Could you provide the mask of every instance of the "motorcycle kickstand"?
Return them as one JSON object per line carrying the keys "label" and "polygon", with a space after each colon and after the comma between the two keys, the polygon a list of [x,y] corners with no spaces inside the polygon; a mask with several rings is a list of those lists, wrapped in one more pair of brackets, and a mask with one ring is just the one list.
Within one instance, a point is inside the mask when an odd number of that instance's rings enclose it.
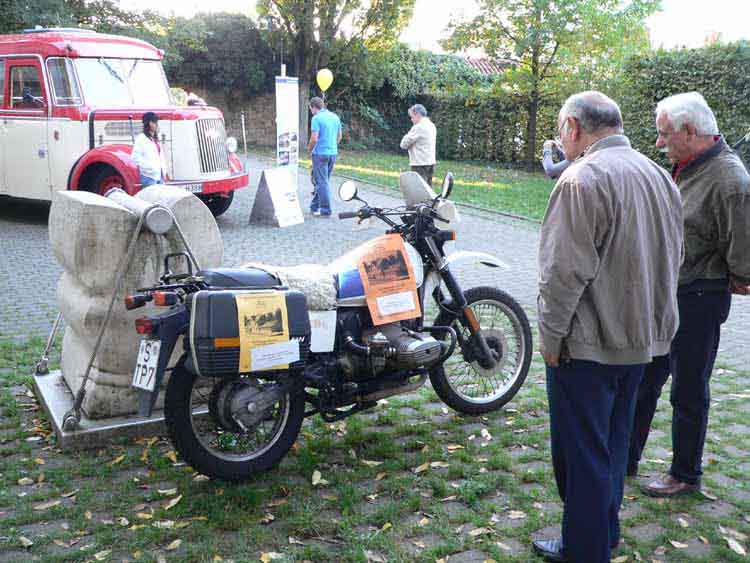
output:
{"label": "motorcycle kickstand", "polygon": [[62,317],[62,313],[58,312],[57,316],[50,333],[44,350],[40,359],[35,368],[35,373],[38,375],[45,375],[49,373],[48,365],[49,363],[49,354],[54,344],[54,341],[58,331]]}

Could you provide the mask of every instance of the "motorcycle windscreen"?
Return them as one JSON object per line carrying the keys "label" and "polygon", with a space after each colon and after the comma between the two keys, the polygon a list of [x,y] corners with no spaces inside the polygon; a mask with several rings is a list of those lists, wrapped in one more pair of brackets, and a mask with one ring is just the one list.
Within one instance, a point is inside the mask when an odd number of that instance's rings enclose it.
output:
{"label": "motorcycle windscreen", "polygon": [[[336,260],[333,264],[338,282],[337,298],[341,300],[363,299],[362,304],[364,306],[365,291],[358,265],[360,260],[368,250],[369,242],[357,247]],[[405,243],[406,254],[414,272],[417,287],[422,286],[424,275],[423,261],[419,253],[412,245]],[[384,237],[377,237],[376,242]]]}

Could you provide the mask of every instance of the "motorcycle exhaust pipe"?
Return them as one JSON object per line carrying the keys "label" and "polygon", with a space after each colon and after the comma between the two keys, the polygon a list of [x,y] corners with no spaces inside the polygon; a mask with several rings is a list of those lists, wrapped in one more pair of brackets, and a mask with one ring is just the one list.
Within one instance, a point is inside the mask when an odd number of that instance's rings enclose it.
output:
{"label": "motorcycle exhaust pipe", "polygon": [[394,395],[406,393],[413,391],[421,387],[427,381],[427,374],[422,374],[417,381],[404,385],[380,390],[370,394],[360,396],[358,398],[360,402],[374,402]]}

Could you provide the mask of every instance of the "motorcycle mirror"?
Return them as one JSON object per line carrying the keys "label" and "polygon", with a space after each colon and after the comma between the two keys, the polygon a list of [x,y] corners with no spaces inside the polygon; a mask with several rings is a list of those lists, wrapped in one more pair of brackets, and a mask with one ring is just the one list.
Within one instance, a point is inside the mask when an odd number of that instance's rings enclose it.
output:
{"label": "motorcycle mirror", "polygon": [[441,198],[446,200],[449,196],[452,190],[454,182],[454,178],[452,172],[447,172],[442,183]]}
{"label": "motorcycle mirror", "polygon": [[357,198],[357,189],[356,185],[353,181],[349,180],[341,184],[339,188],[339,197],[344,201],[351,201]]}

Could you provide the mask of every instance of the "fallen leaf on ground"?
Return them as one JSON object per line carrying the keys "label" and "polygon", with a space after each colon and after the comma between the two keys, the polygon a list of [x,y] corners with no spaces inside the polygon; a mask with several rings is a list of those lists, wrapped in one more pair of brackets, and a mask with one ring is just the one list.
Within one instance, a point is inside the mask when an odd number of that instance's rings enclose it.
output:
{"label": "fallen leaf on ground", "polygon": [[380,481],[384,479],[387,475],[385,472],[381,472],[377,474],[375,478],[375,481]]}
{"label": "fallen leaf on ground", "polygon": [[386,522],[380,529],[381,532],[384,532],[392,528],[392,524],[390,522]]}
{"label": "fallen leaf on ground", "polygon": [[384,463],[381,461],[375,461],[362,459],[361,462],[365,465],[369,467],[376,467],[381,465]]}
{"label": "fallen leaf on ground", "polygon": [[677,520],[677,521],[682,528],[688,528],[689,526],[689,524],[686,519],[682,517],[678,517]]}
{"label": "fallen leaf on ground", "polygon": [[450,464],[446,462],[442,461],[435,461],[430,463],[430,467],[435,468],[449,468]]}
{"label": "fallen leaf on ground", "polygon": [[489,431],[485,428],[483,428],[480,433],[484,440],[488,441],[492,440],[492,436]]}
{"label": "fallen leaf on ground", "polygon": [[211,480],[209,479],[211,478],[207,476],[202,474],[197,474],[193,479],[193,481],[198,482],[203,482]]}
{"label": "fallen leaf on ground", "polygon": [[112,461],[111,461],[109,465],[112,466],[116,465],[120,463],[125,459],[125,455],[120,455]]}
{"label": "fallen leaf on ground", "polygon": [[718,500],[718,497],[705,490],[701,490],[700,492],[704,497],[709,499],[710,500],[714,501]]}
{"label": "fallen leaf on ground", "polygon": [[129,526],[130,524],[129,520],[128,519],[124,517],[121,517],[117,519],[117,522],[120,526],[125,527]]}
{"label": "fallen leaf on ground", "polygon": [[327,480],[323,479],[320,471],[316,470],[315,469],[312,475],[312,484],[313,486],[324,485],[328,485],[329,483]]}
{"label": "fallen leaf on ground", "polygon": [[183,495],[177,495],[179,496],[175,497],[164,504],[164,510],[168,510],[172,508],[177,504],[178,504],[183,497]]}
{"label": "fallen leaf on ground", "polygon": [[22,546],[26,548],[30,547],[34,545],[33,541],[32,541],[24,536],[19,536],[19,540]]}
{"label": "fallen leaf on ground", "polygon": [[175,523],[174,521],[170,520],[164,520],[160,521],[155,521],[153,524],[154,527],[160,529],[170,529],[174,527]]}
{"label": "fallen leaf on ground", "polygon": [[499,541],[495,543],[499,548],[505,551],[512,551],[512,548],[506,544],[502,542]]}
{"label": "fallen leaf on ground", "polygon": [[103,561],[109,558],[110,554],[111,554],[111,550],[103,550],[94,554],[94,558],[98,561]]}
{"label": "fallen leaf on ground", "polygon": [[17,483],[21,486],[26,486],[33,485],[35,481],[33,479],[26,477],[19,479]]}
{"label": "fallen leaf on ground", "polygon": [[65,498],[70,498],[74,496],[79,492],[80,492],[80,489],[75,489],[75,490],[65,493],[64,492],[61,496]]}
{"label": "fallen leaf on ground", "polygon": [[430,466],[430,465],[429,461],[413,469],[414,474],[418,474],[428,470]]}
{"label": "fallen leaf on ground", "polygon": [[41,511],[47,510],[61,504],[61,500],[55,500],[46,502],[33,506],[34,510]]}
{"label": "fallen leaf on ground", "polygon": [[488,528],[484,527],[480,527],[475,529],[468,532],[468,535],[472,537],[476,537],[487,534],[491,534],[492,530]]}
{"label": "fallen leaf on ground", "polygon": [[376,552],[365,550],[364,553],[366,557],[368,563],[387,563],[387,560],[380,554]]}
{"label": "fallen leaf on ground", "polygon": [[739,543],[736,539],[729,537],[723,537],[732,551],[741,556],[746,556],[747,552],[742,544]]}
{"label": "fallen leaf on ground", "polygon": [[177,488],[171,488],[169,489],[158,489],[158,493],[165,496],[171,496],[177,494]]}
{"label": "fallen leaf on ground", "polygon": [[266,513],[258,522],[264,525],[268,525],[275,521],[275,517],[274,515],[270,513]]}
{"label": "fallen leaf on ground", "polygon": [[296,538],[291,536],[288,537],[289,544],[294,545],[305,545],[304,542],[303,542]]}
{"label": "fallen leaf on ground", "polygon": [[447,450],[452,453],[452,452],[457,451],[463,449],[465,449],[464,446],[457,444],[450,444],[447,446]]}
{"label": "fallen leaf on ground", "polygon": [[709,545],[710,543],[708,539],[704,536],[698,536],[700,541],[706,545]]}
{"label": "fallen leaf on ground", "polygon": [[176,550],[181,545],[182,541],[181,539],[176,539],[164,548],[166,549],[164,550],[171,551]]}
{"label": "fallen leaf on ground", "polygon": [[508,513],[508,518],[511,519],[523,519],[527,517],[527,516],[523,511],[515,510],[510,510]]}
{"label": "fallen leaf on ground", "polygon": [[452,495],[450,496],[445,497],[439,500],[442,502],[446,502],[454,500],[457,498],[457,495]]}
{"label": "fallen leaf on ground", "polygon": [[719,527],[719,531],[724,535],[730,536],[740,541],[744,541],[748,539],[747,535],[743,533],[728,527],[720,526]]}
{"label": "fallen leaf on ground", "polygon": [[624,556],[620,556],[610,560],[610,563],[624,563],[629,560],[629,556],[625,555]]}
{"label": "fallen leaf on ground", "polygon": [[367,501],[372,503],[375,502],[375,501],[379,495],[376,493],[368,495],[365,497]]}
{"label": "fallen leaf on ground", "polygon": [[263,563],[268,563],[274,560],[283,558],[283,554],[278,553],[274,552],[263,552],[260,557],[260,561]]}
{"label": "fallen leaf on ground", "polygon": [[149,513],[140,512],[136,514],[136,517],[140,519],[147,520],[153,519],[153,515]]}
{"label": "fallen leaf on ground", "polygon": [[429,524],[430,520],[426,517],[424,517],[418,522],[418,526],[423,527]]}
{"label": "fallen leaf on ground", "polygon": [[684,543],[674,540],[669,540],[670,544],[677,549],[684,549],[690,546],[687,545],[689,544]]}
{"label": "fallen leaf on ground", "polygon": [[33,461],[38,465],[45,465],[45,460],[41,458],[37,458]]}
{"label": "fallen leaf on ground", "polygon": [[93,516],[91,512],[92,511],[87,510],[84,515],[87,520],[91,520]]}
{"label": "fallen leaf on ground", "polygon": [[339,497],[335,494],[329,492],[325,492],[320,495],[322,499],[332,501],[337,501]]}
{"label": "fallen leaf on ground", "polygon": [[166,451],[165,456],[173,463],[177,463],[177,455],[175,451],[171,450],[167,452]]}
{"label": "fallen leaf on ground", "polygon": [[284,505],[288,503],[288,499],[284,498],[280,498],[282,499],[274,499],[268,502],[266,506],[270,508],[273,508],[278,507]]}
{"label": "fallen leaf on ground", "polygon": [[412,540],[412,543],[417,547],[421,549],[426,549],[426,545],[424,542],[417,540]]}

